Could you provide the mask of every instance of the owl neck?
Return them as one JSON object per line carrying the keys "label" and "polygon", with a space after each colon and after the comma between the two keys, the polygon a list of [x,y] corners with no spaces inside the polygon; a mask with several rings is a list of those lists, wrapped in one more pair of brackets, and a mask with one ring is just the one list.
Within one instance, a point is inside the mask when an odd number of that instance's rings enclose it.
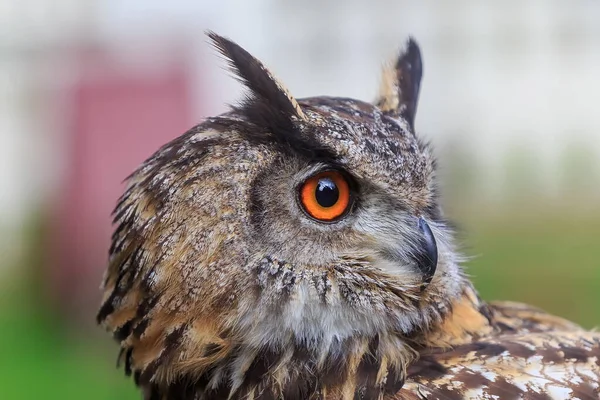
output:
{"label": "owl neck", "polygon": [[[257,348],[250,342],[233,342],[223,345],[228,349],[199,371],[183,371],[179,379],[174,379],[166,385],[148,382],[145,386],[148,399],[161,398],[175,399],[200,398],[252,398],[261,392],[264,398],[317,399],[347,399],[359,394],[364,398],[377,398],[381,394],[392,394],[401,389],[406,379],[410,377],[410,366],[423,348],[446,347],[469,342],[492,329],[486,306],[477,296],[469,284],[460,296],[450,307],[451,311],[427,331],[416,332],[410,337],[392,332],[381,332],[371,335],[358,335],[317,345],[291,339],[286,345]],[[171,375],[167,371],[161,375]],[[205,357],[213,356],[208,352]]]}

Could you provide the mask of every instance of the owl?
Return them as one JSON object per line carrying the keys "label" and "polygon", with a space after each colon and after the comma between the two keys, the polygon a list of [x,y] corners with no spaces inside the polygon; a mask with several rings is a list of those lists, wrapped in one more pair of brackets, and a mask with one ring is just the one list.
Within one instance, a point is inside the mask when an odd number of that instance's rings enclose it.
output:
{"label": "owl", "polygon": [[121,345],[118,360],[148,400],[255,399],[600,399],[600,333],[586,331],[570,322],[527,305],[507,302],[487,303],[481,299],[460,266],[462,259],[439,203],[436,182],[436,163],[429,145],[416,134],[415,121],[422,71],[421,52],[411,38],[394,62],[384,69],[380,92],[373,104],[348,98],[322,97],[296,99],[258,59],[233,42],[212,32],[208,35],[247,90],[246,98],[228,112],[208,119],[158,150],[132,174],[114,212],[114,230],[98,320]]}

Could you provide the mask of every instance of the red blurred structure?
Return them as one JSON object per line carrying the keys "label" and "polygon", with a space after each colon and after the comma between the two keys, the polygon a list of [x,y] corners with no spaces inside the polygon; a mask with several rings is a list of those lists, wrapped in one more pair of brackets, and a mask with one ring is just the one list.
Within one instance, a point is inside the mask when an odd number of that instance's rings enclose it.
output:
{"label": "red blurred structure", "polygon": [[59,302],[71,313],[85,313],[85,318],[90,318],[90,308],[98,304],[100,279],[106,263],[111,231],[111,212],[124,188],[123,180],[145,159],[165,143],[189,129],[194,124],[190,93],[191,81],[184,57],[174,57],[160,67],[153,66],[149,71],[121,63],[107,54],[85,53],[78,58],[76,69],[80,71],[79,77],[69,94],[67,114],[69,128],[67,141],[69,146],[66,174],[51,238],[51,250],[54,254],[52,265],[52,278]]}

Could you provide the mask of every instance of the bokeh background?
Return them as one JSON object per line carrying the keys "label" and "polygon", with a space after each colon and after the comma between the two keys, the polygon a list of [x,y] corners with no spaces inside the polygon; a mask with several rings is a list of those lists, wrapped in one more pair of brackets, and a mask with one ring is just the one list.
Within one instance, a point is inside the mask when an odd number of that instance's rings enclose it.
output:
{"label": "bokeh background", "polygon": [[132,383],[115,366],[117,347],[93,322],[111,229],[109,215],[128,173],[159,146],[239,98],[242,91],[207,44],[203,31],[209,28],[234,39],[268,64],[297,97],[325,94],[371,99],[375,96],[381,64],[392,56],[409,34],[417,38],[424,55],[425,73],[417,122],[419,132],[433,142],[439,156],[446,212],[459,226],[463,247],[471,259],[466,266],[485,299],[510,299],[532,303],[591,328],[600,325],[600,2],[592,0],[470,1],[328,0],[283,1],[273,0],[1,0],[0,5],[0,347],[0,399],[138,399]]}

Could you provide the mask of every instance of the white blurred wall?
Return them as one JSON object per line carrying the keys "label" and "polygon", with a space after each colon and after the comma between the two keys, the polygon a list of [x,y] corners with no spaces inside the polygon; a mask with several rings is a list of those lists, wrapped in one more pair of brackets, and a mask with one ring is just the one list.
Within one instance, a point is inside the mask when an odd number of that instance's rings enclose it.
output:
{"label": "white blurred wall", "polygon": [[425,71],[417,128],[440,146],[459,141],[477,161],[477,172],[483,192],[493,198],[504,192],[506,161],[512,151],[521,148],[539,170],[539,183],[550,195],[560,190],[560,159],[566,147],[578,146],[593,154],[597,174],[600,164],[600,58],[600,2],[591,0],[564,1],[548,0],[482,2],[461,0],[452,2],[393,0],[280,1],[206,0],[4,0],[0,1],[0,226],[17,227],[44,196],[51,192],[61,165],[60,121],[55,121],[52,105],[39,101],[49,74],[59,84],[69,80],[69,71],[61,70],[60,49],[87,43],[129,54],[140,50],[161,52],[161,48],[184,42],[207,71],[212,87],[217,89],[209,113],[223,111],[225,102],[233,103],[242,89],[222,70],[223,64],[218,57],[206,58],[211,52],[202,33],[208,28],[233,38],[270,66],[287,84],[297,97],[325,94],[357,97],[367,100],[374,97],[381,63],[390,57],[410,33],[417,39],[424,53]]}

